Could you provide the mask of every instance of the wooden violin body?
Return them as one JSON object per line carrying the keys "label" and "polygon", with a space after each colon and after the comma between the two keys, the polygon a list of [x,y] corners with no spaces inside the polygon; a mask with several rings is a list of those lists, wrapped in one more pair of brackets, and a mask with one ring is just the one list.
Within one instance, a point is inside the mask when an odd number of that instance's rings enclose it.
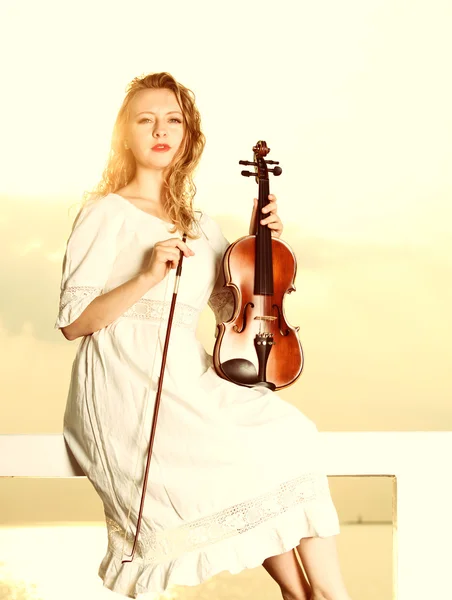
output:
{"label": "wooden violin body", "polygon": [[287,322],[284,311],[284,298],[286,294],[295,291],[296,257],[287,243],[271,236],[271,230],[260,222],[261,208],[267,204],[269,191],[266,166],[259,163],[268,151],[265,142],[259,142],[254,148],[257,163],[239,162],[246,164],[254,164],[258,167],[259,187],[256,234],[242,237],[229,246],[223,258],[223,269],[225,284],[234,293],[234,310],[230,320],[219,324],[213,355],[215,371],[222,377],[237,384],[249,387],[264,386],[274,391],[292,385],[300,375],[303,367],[303,353],[298,334],[299,327],[293,327]]}

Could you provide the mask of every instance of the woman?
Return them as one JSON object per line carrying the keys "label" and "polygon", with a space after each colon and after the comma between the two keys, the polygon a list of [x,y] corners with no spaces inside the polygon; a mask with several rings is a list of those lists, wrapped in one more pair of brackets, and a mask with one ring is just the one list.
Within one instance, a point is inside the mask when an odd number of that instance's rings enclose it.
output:
{"label": "woman", "polygon": [[[223,288],[222,257],[229,244],[212,218],[192,208],[196,189],[191,178],[206,143],[192,92],[164,72],[132,80],[114,126],[111,154],[100,184],[79,212],[69,238],[63,263],[59,314],[55,325],[70,340],[82,337],[73,366],[64,422],[64,436],[77,460],[103,501],[108,534],[108,549],[98,571],[106,587],[131,599],[150,592],[162,593],[169,585],[196,585],[222,571],[236,572],[262,564],[279,585],[284,600],[349,600],[338,565],[334,536],[339,533],[339,524],[317,446],[319,436],[315,424],[294,407],[266,388],[246,388],[222,379],[215,372],[212,359],[195,336],[198,317],[208,302],[218,322],[229,319],[234,302],[229,288]],[[131,549],[135,533],[156,390],[175,272],[182,251],[185,259],[174,316],[137,552],[132,562],[121,562]],[[283,228],[273,195],[260,220],[279,238]],[[309,583],[296,559],[295,547],[304,566]],[[250,232],[255,222],[257,202],[255,198]],[[181,240],[182,232],[187,232],[186,244]]]}

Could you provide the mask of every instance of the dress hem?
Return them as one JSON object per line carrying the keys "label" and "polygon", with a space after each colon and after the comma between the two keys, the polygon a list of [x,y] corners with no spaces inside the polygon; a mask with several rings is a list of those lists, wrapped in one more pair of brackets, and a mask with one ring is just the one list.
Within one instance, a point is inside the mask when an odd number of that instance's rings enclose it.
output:
{"label": "dress hem", "polygon": [[[166,562],[149,563],[137,562],[121,564],[121,559],[110,546],[99,568],[98,575],[103,581],[103,586],[114,592],[133,599],[157,600],[170,586],[196,586],[225,570],[234,575],[243,570],[260,566],[266,558],[287,552],[297,546],[301,538],[312,537],[328,537],[340,534],[340,528],[337,513],[332,501],[326,501],[295,507],[254,528],[221,541],[183,554]],[[298,523],[298,527],[293,524]]]}

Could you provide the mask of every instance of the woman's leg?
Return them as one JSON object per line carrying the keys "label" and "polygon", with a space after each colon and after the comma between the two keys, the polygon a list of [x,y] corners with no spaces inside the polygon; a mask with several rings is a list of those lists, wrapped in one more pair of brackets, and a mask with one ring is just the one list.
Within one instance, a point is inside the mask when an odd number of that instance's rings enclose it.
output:
{"label": "woman's leg", "polygon": [[341,574],[337,552],[335,536],[325,537],[326,538],[316,537],[302,538],[297,548],[298,552],[312,589],[312,593],[311,600],[351,600],[346,588]]}
{"label": "woman's leg", "polygon": [[293,549],[287,552],[267,558],[262,564],[267,571],[279,586],[284,600],[309,600],[311,593],[311,589],[307,581],[302,568],[298,562],[295,549]]}

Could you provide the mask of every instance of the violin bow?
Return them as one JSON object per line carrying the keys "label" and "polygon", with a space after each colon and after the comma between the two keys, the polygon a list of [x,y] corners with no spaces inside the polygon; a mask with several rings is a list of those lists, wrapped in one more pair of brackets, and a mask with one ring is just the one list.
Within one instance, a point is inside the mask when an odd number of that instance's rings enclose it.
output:
{"label": "violin bow", "polygon": [[[151,430],[150,439],[145,470],[143,486],[139,511],[135,536],[131,554],[125,554],[128,558],[121,560],[122,564],[132,562],[134,556],[140,530],[146,490],[154,440],[160,403],[164,372],[166,363],[167,353],[172,325],[176,301],[182,269],[182,265],[184,253],[180,249],[180,258],[176,273],[172,298],[162,356],[162,360],[158,385],[156,393],[155,406]],[[187,234],[184,232],[182,240],[185,244]]]}

